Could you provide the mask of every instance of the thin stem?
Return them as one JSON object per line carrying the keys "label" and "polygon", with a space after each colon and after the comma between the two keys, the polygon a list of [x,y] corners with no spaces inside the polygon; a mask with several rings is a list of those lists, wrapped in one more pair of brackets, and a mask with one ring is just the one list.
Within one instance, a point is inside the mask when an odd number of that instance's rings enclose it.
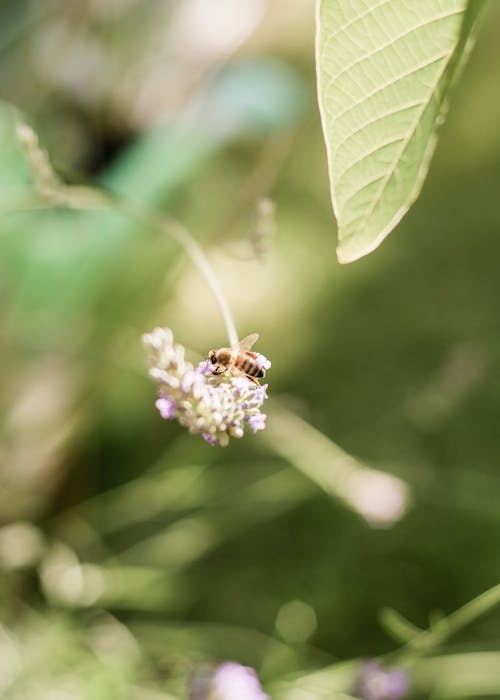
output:
{"label": "thin stem", "polygon": [[94,209],[105,208],[119,211],[169,235],[181,245],[207,283],[214,296],[222,315],[225,324],[230,346],[235,349],[238,347],[238,338],[233,318],[219,283],[202,248],[185,228],[173,218],[147,212],[104,191],[95,188],[69,186],[62,182],[53,169],[48,153],[40,146],[37,135],[29,125],[19,121],[17,125],[17,135],[25,152],[33,174],[37,191],[42,203],[47,202],[55,206],[65,206],[82,209]]}
{"label": "thin stem", "polygon": [[[185,251],[207,283],[219,307],[225,326],[230,346],[236,350],[238,346],[238,337],[234,321],[228,304],[221,287],[203,250],[186,228],[173,218],[145,212],[121,200],[114,198],[107,193],[93,188],[84,188],[61,185],[57,193],[57,199],[53,203],[42,197],[33,197],[20,202],[13,208],[9,207],[9,212],[18,211],[26,211],[54,206],[68,206],[72,208],[85,210],[106,208],[119,211],[129,217],[134,218],[149,226],[165,233],[175,240]],[[0,215],[7,213],[1,210]]]}
{"label": "thin stem", "polygon": [[122,210],[146,222],[151,226],[160,229],[169,235],[181,245],[209,286],[218,305],[223,318],[230,346],[236,350],[238,346],[238,336],[231,312],[221,287],[203,250],[186,228],[173,218],[154,214],[147,214],[140,212],[135,212],[128,206]]}
{"label": "thin stem", "polygon": [[420,654],[426,654],[440,646],[452,636],[484,614],[500,604],[500,583],[492,588],[482,593],[448,616],[439,620],[427,630],[419,632],[400,649],[387,657],[395,656],[399,659]]}

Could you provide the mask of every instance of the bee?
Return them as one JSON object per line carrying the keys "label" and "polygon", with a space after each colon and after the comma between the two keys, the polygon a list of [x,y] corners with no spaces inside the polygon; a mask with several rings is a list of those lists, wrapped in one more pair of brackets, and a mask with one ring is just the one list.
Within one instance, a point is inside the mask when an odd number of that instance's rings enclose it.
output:
{"label": "bee", "polygon": [[254,333],[245,337],[239,342],[237,350],[227,347],[221,348],[217,350],[211,350],[208,357],[214,368],[212,373],[216,375],[221,374],[228,370],[234,373],[239,373],[259,386],[258,378],[265,378],[265,370],[263,364],[267,361],[260,354],[249,351],[259,337],[257,333]]}

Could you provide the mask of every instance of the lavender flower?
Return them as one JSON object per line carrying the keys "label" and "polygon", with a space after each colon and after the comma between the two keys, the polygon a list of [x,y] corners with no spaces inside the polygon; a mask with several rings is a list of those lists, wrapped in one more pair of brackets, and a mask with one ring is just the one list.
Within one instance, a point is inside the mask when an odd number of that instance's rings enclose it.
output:
{"label": "lavender flower", "polygon": [[259,430],[263,430],[265,428],[265,424],[266,414],[260,413],[249,417],[247,422],[248,422],[254,434]]}
{"label": "lavender flower", "polygon": [[[213,368],[208,360],[201,362],[196,369],[191,363],[185,360],[185,351],[182,346],[174,343],[173,335],[170,329],[156,328],[149,334],[143,335],[143,342],[150,351],[150,375],[159,385],[159,397],[155,404],[162,418],[167,420],[175,419],[192,433],[200,434],[205,441],[212,445],[227,445],[230,437],[241,438],[244,434],[244,428],[247,423],[254,433],[265,428],[266,415],[259,410],[267,396],[267,385],[259,386],[244,377],[234,377],[226,374],[215,376],[211,373]],[[270,362],[262,355],[258,355],[262,368],[269,368]]]}
{"label": "lavender flower", "polygon": [[167,419],[171,419],[175,416],[176,405],[175,401],[168,398],[160,398],[154,403],[159,412],[162,418]]}
{"label": "lavender flower", "polygon": [[374,660],[367,660],[361,664],[358,675],[355,692],[357,696],[363,700],[398,700],[404,696],[408,690],[408,679],[406,673],[401,669],[395,669],[389,670],[384,668]]}
{"label": "lavender flower", "polygon": [[196,674],[191,680],[189,690],[189,700],[269,700],[268,696],[263,693],[256,673],[253,669],[234,662],[225,662],[210,672]]}

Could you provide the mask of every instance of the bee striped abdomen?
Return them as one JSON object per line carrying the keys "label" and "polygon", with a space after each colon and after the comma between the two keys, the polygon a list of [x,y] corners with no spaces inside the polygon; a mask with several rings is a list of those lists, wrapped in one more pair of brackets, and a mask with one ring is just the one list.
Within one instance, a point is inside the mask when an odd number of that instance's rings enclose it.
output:
{"label": "bee striped abdomen", "polygon": [[248,374],[252,374],[252,362],[250,359],[246,358],[247,359],[244,359],[241,365],[241,369]]}
{"label": "bee striped abdomen", "polygon": [[263,377],[265,374],[263,370],[252,358],[248,357],[241,357],[241,356],[237,358],[236,365],[240,370],[246,374],[251,377]]}
{"label": "bee striped abdomen", "polygon": [[261,378],[265,376],[265,373],[263,369],[256,364],[252,363],[251,364],[251,365],[247,372],[250,376],[258,377]]}

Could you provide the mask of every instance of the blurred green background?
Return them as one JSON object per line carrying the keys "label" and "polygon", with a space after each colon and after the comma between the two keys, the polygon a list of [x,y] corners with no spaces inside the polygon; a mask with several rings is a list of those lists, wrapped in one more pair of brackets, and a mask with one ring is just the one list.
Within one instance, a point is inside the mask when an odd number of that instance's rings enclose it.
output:
{"label": "blurred green background", "polygon": [[[500,4],[489,5],[473,54],[458,85],[423,195],[379,251],[346,268],[335,259],[335,232],[314,83],[314,8],[311,0],[181,0],[1,0],[0,9],[0,202],[1,408],[0,487],[0,698],[20,700],[91,698],[150,700],[185,696],[186,677],[200,664],[230,659],[256,667],[270,694],[292,700],[309,700],[317,695],[288,688],[287,681],[348,659],[381,655],[399,646],[380,623],[379,610],[391,606],[422,628],[435,610],[447,614],[500,581],[500,127]],[[174,242],[116,212],[57,209],[15,211],[34,181],[14,131],[21,118],[33,125],[59,174],[70,183],[97,183],[146,208],[170,213],[186,225],[205,249],[231,305],[240,335],[260,332],[259,351],[270,357],[268,430],[220,450],[158,417],[140,336],[157,325],[169,326],[196,361],[227,341],[218,310],[202,277]],[[412,496],[406,514],[375,528],[321,483],[338,458],[336,445],[374,469],[394,475],[406,483]],[[435,678],[456,675],[456,666],[425,679],[415,670],[412,697],[500,697],[500,613],[494,610],[449,641],[444,652],[470,659],[477,681],[468,688],[438,689]],[[264,226],[255,213],[263,197],[275,204],[273,235],[257,238]]]}

